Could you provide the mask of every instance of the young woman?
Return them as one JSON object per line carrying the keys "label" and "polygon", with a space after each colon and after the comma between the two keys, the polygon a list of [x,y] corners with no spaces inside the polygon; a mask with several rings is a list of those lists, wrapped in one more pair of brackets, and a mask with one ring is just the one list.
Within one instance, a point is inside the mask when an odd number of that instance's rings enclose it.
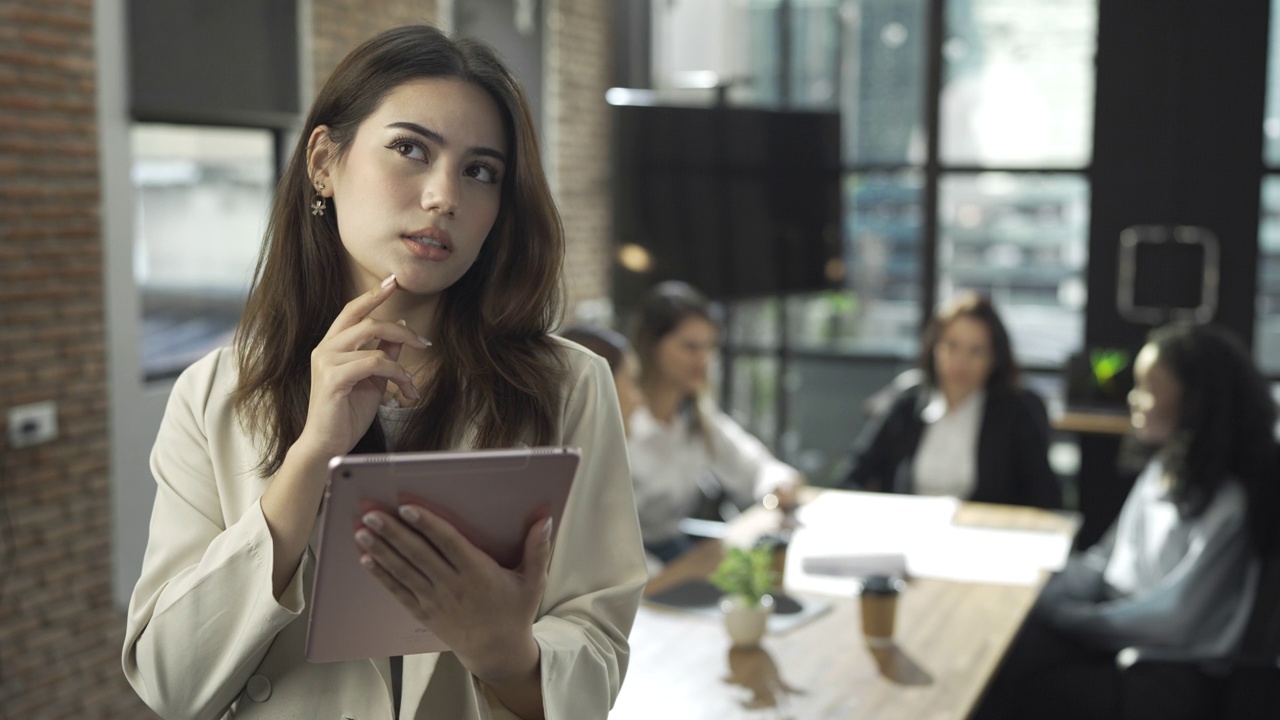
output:
{"label": "young woman", "polygon": [[638,366],[639,362],[625,336],[611,329],[584,325],[577,325],[560,332],[561,337],[579,344],[604,358],[612,371],[622,417],[623,427],[629,436],[630,416],[642,402],[638,378],[639,370]]}
{"label": "young woman", "polygon": [[990,301],[974,292],[958,295],[935,315],[924,333],[920,358],[923,381],[899,394],[886,410],[872,418],[855,443],[852,468],[843,484],[852,489],[953,496],[974,501],[1057,508],[1062,502],[1060,486],[1048,462],[1049,424],[1045,406],[1038,396],[1018,384],[1018,370],[1007,331]]}
{"label": "young woman", "polygon": [[[189,368],[176,383],[151,459],[158,490],[143,569],[130,604],[122,664],[140,697],[165,718],[346,717],[360,718],[605,717],[619,688],[628,655],[627,637],[646,575],[615,392],[605,362],[547,334],[558,315],[563,236],[541,165],[527,102],[513,77],[484,46],[417,25],[387,31],[351,52],[320,91],[278,189],[253,287],[234,348],[219,350]],[[513,571],[500,567],[440,518],[417,505],[367,514],[353,535],[367,570],[454,650],[449,653],[324,664],[304,661],[309,592],[314,570],[313,535],[330,457],[350,452],[554,445],[581,446],[583,460],[552,552],[549,520],[528,528],[523,564]]]}
{"label": "young woman", "polygon": [[1168,653],[1213,657],[1231,653],[1239,643],[1251,609],[1257,570],[1255,558],[1267,547],[1276,512],[1275,411],[1267,385],[1242,345],[1226,332],[1211,326],[1172,326],[1154,331],[1134,361],[1135,388],[1130,395],[1131,422],[1137,438],[1155,450],[1125,501],[1117,520],[1098,544],[1069,560],[1067,567],[1050,581],[1004,664],[979,717],[1113,718],[1118,706],[1114,655],[1124,647],[1137,646]]}
{"label": "young woman", "polygon": [[719,342],[719,328],[709,302],[688,284],[672,281],[656,285],[640,304],[631,339],[640,360],[644,404],[633,413],[628,444],[640,522],[646,550],[663,563],[685,552],[693,544],[678,528],[679,521],[694,512],[705,498],[721,492],[741,508],[771,492],[785,505],[794,502],[794,488],[802,482],[801,473],[775,458],[762,443],[716,407],[707,395],[709,364]]}

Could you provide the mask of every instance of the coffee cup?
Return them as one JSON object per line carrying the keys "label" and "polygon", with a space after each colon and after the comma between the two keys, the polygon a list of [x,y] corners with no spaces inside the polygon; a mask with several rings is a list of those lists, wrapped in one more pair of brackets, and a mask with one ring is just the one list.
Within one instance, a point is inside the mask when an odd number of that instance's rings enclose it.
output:
{"label": "coffee cup", "polygon": [[862,627],[865,642],[872,648],[892,646],[894,636],[897,599],[904,585],[900,578],[882,575],[865,577],[861,582],[859,591]]}

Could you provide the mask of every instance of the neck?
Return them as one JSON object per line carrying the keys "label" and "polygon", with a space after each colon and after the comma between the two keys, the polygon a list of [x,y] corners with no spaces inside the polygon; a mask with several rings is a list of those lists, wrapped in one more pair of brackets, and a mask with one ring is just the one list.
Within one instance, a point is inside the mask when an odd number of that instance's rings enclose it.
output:
{"label": "neck", "polygon": [[972,395],[977,389],[957,390],[948,390],[944,389],[943,394],[948,406],[948,410],[955,409]]}
{"label": "neck", "polygon": [[674,420],[677,412],[687,396],[684,392],[669,386],[657,384],[647,392],[646,402],[653,417],[661,422],[668,423]]}

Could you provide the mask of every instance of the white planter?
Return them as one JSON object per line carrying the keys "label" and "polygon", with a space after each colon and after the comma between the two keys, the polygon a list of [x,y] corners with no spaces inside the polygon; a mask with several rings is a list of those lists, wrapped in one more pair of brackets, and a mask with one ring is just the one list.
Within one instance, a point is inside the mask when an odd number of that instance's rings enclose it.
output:
{"label": "white planter", "polygon": [[723,598],[720,606],[724,616],[726,629],[734,647],[754,647],[758,645],[766,630],[768,617],[772,613],[774,602],[771,596],[765,595],[757,606],[748,604],[739,596],[730,595]]}

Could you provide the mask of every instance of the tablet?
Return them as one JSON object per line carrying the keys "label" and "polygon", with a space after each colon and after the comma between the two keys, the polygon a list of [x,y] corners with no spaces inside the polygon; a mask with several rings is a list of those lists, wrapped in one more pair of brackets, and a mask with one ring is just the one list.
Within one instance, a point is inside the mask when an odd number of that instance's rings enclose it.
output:
{"label": "tablet", "polygon": [[399,504],[414,501],[448,519],[465,537],[509,569],[520,563],[525,539],[532,524],[547,516],[554,518],[557,531],[581,455],[577,447],[543,447],[526,449],[375,454],[339,456],[330,462],[329,478],[322,504],[315,579],[312,590],[306,645],[307,660],[317,663],[444,651],[450,648],[420,622],[358,562],[361,552],[353,537],[363,513],[379,507],[394,515]]}

